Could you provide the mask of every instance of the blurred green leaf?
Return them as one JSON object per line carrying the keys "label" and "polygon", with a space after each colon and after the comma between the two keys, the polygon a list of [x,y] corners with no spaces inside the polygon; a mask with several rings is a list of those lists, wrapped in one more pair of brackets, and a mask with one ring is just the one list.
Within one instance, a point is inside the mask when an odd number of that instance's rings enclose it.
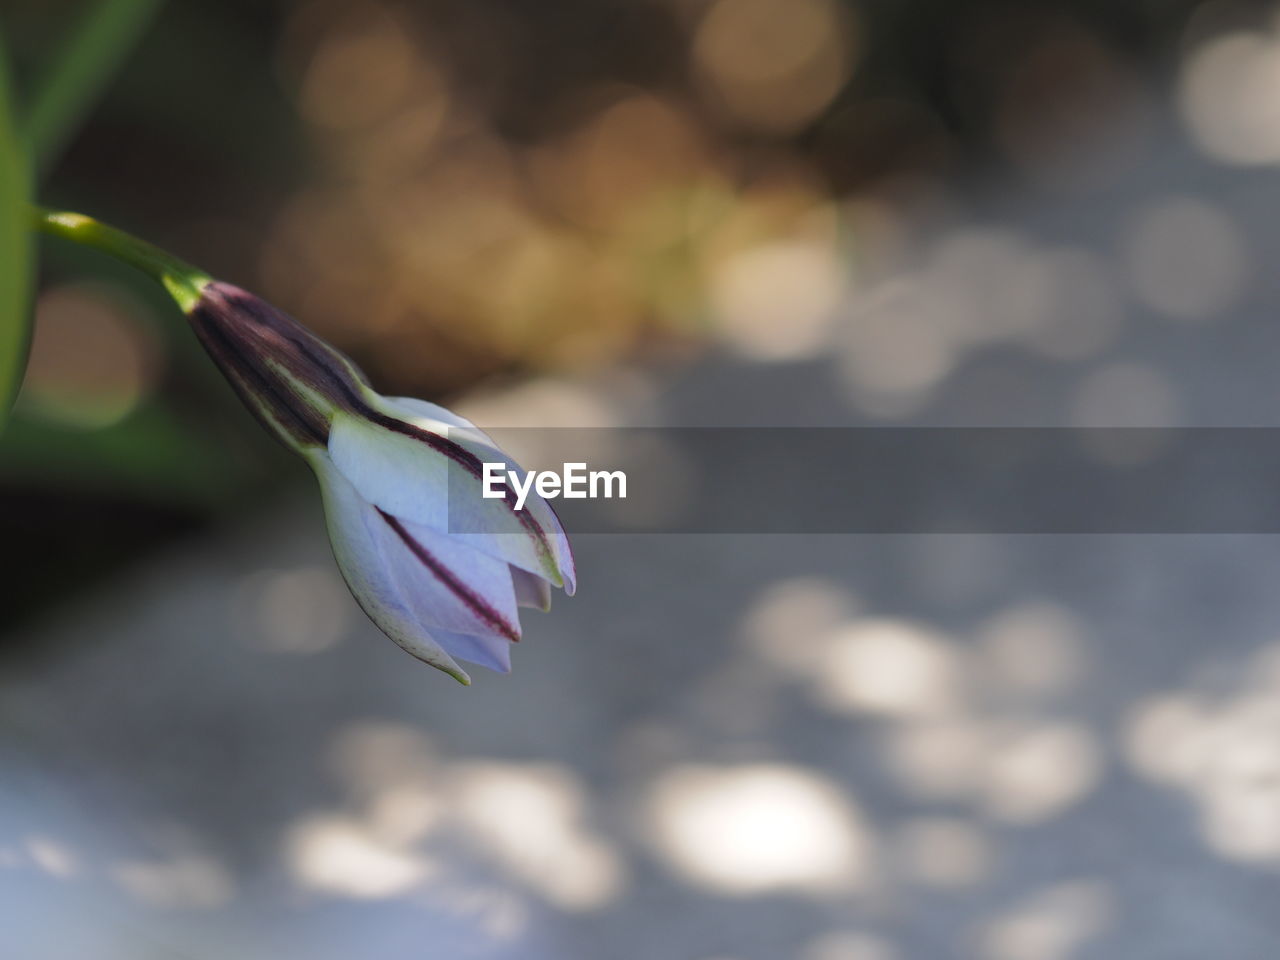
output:
{"label": "blurred green leaf", "polygon": [[29,172],[26,159],[19,144],[14,120],[15,116],[11,75],[2,35],[0,35],[0,429],[6,422],[25,369],[30,337],[29,299],[32,275],[31,235],[28,225]]}
{"label": "blurred green leaf", "polygon": [[3,462],[0,466],[0,484],[12,486],[24,483],[67,491],[123,495],[153,502],[213,507],[231,497],[248,478],[246,466],[185,425],[159,402],[142,406],[120,422],[100,429],[88,429],[15,415],[3,442]]}
{"label": "blurred green leaf", "polygon": [[95,100],[103,92],[108,80],[132,49],[159,8],[161,0],[99,0],[74,29],[61,52],[51,59],[39,80],[26,117],[25,140],[36,169],[48,169]]}

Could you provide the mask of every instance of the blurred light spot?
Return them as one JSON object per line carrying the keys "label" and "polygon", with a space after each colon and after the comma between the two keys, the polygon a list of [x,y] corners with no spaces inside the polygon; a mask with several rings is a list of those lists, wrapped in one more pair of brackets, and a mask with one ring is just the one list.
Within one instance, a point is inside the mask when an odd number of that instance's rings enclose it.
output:
{"label": "blurred light spot", "polygon": [[34,836],[26,838],[24,844],[27,854],[38,868],[50,876],[66,879],[77,875],[81,868],[79,859],[69,847],[60,841],[44,836]]}
{"label": "blurred light spot", "polygon": [[1273,705],[1256,704],[1254,718],[1245,714],[1232,717],[1230,732],[1217,738],[1215,754],[1200,789],[1203,806],[1203,831],[1210,846],[1221,855],[1243,862],[1276,862],[1280,855],[1280,719]]}
{"label": "blurred light spot", "polygon": [[855,614],[855,604],[848,592],[831,582],[818,578],[796,578],[775,583],[762,592],[744,618],[741,633],[748,647],[773,666],[797,674],[808,674],[814,669],[825,638]]}
{"label": "blurred light spot", "polygon": [[973,227],[950,232],[938,245],[924,283],[936,302],[930,314],[942,334],[956,346],[1021,337],[1041,327],[1052,304],[1051,276],[1022,237],[1005,230]]}
{"label": "blurred light spot", "polygon": [[905,278],[887,284],[864,299],[862,307],[848,318],[839,352],[840,367],[854,400],[866,411],[875,415],[895,418],[910,415],[927,402],[933,389],[950,371],[955,360],[954,345],[944,333],[941,305],[931,301],[918,286],[917,278]]}
{"label": "blurred light spot", "polygon": [[1130,762],[1144,775],[1187,791],[1199,809],[1201,831],[1208,845],[1222,857],[1248,863],[1280,863],[1280,705],[1275,696],[1274,660],[1280,650],[1274,647],[1261,650],[1245,673],[1246,683],[1240,693],[1216,706],[1198,698],[1178,693],[1146,700],[1135,709],[1127,724],[1126,745]]}
{"label": "blurred light spot", "polygon": [[1242,294],[1246,272],[1246,249],[1234,223],[1217,208],[1192,198],[1170,198],[1146,207],[1135,215],[1128,226],[1123,247],[1130,279],[1138,299],[1157,312],[1176,319],[1193,320],[1209,318],[1229,308]]}
{"label": "blurred light spot", "polygon": [[919,883],[942,888],[957,888],[974,885],[984,879],[990,870],[991,853],[986,838],[973,824],[959,819],[923,818],[907,822],[898,832],[898,855],[909,875]]}
{"label": "blurred light spot", "polygon": [[795,163],[778,163],[735,189],[733,195],[723,197],[714,210],[715,216],[702,240],[708,260],[717,263],[739,252],[785,239],[817,244],[833,249],[838,247],[842,230],[841,211],[831,200],[829,187],[817,178],[811,169]]}
{"label": "blurred light spot", "polygon": [[1208,711],[1194,698],[1180,694],[1146,699],[1134,709],[1127,723],[1126,743],[1128,756],[1134,767],[1150,778],[1174,784],[1192,784],[1214,746],[1214,727]]}
{"label": "blurred light spot", "polygon": [[779,134],[793,131],[815,117],[836,96],[849,75],[853,32],[848,12],[833,0],[792,0],[784,5],[770,0],[718,0],[697,28],[692,51],[695,73],[707,87],[710,99],[733,119],[759,129]]}
{"label": "blurred light spot", "polygon": [[1119,362],[1096,369],[1083,380],[1077,389],[1072,408],[1071,423],[1080,427],[1150,427],[1161,428],[1176,425],[1179,406],[1173,387],[1165,376],[1152,368],[1140,364]]}
{"label": "blurred light spot", "polygon": [[301,820],[291,828],[286,838],[285,857],[292,875],[303,886],[330,894],[358,899],[385,899],[402,895],[416,886],[430,874],[429,865],[425,859],[380,842],[361,823],[341,817],[313,816]]}
{"label": "blurred light spot", "polygon": [[896,715],[923,715],[947,711],[956,705],[960,697],[958,665],[946,638],[919,625],[904,620],[868,619],[851,623],[829,639],[816,665],[815,684],[818,700],[826,706],[836,710]]}
{"label": "blurred light spot", "polygon": [[235,889],[232,877],[224,866],[210,857],[196,854],[184,854],[165,861],[133,861],[117,864],[112,871],[113,878],[124,890],[140,902],[162,907],[212,909],[223,906],[234,897]]}
{"label": "blurred light spot", "polygon": [[981,675],[1008,691],[1035,697],[1044,697],[1071,689],[1080,678],[1083,668],[1083,656],[1081,628],[1069,611],[1054,604],[1040,602],[1025,604],[1010,608],[989,620],[980,627],[977,646],[982,658]]}
{"label": "blurred light spot", "polygon": [[847,798],[825,780],[801,768],[764,764],[735,767],[681,766],[662,774],[650,793],[648,806],[653,836],[666,859],[686,880],[726,895],[748,896],[781,889],[821,893],[861,886],[870,879],[870,839],[860,817]]}
{"label": "blurred light spot", "polygon": [[979,936],[979,953],[986,960],[1065,960],[1076,955],[1080,946],[1104,930],[1112,920],[1112,899],[1109,890],[1101,884],[1082,881],[1057,886],[1032,895],[1016,908],[987,924]]}
{"label": "blurred light spot", "polygon": [[348,16],[328,31],[314,52],[304,74],[299,93],[300,108],[306,119],[323,126],[338,128],[355,128],[375,123],[406,101],[413,91],[414,74],[422,65],[402,28],[393,17],[373,6],[363,6],[357,18]]}
{"label": "blurred light spot", "polygon": [[981,728],[969,721],[960,719],[933,719],[900,724],[889,731],[884,742],[885,764],[913,795],[929,799],[952,799],[968,796],[982,776],[982,766],[988,748]]}
{"label": "blurred light spot", "polygon": [[1260,648],[1250,660],[1248,666],[1252,688],[1260,692],[1268,691],[1280,693],[1280,644],[1272,644]]}
{"label": "blurred light spot", "polygon": [[1099,780],[1101,763],[1095,739],[1081,726],[1065,723],[1057,723],[1024,730],[1017,730],[994,738],[990,745],[980,784],[986,811],[997,819],[1020,824],[1043,822],[1056,816],[1084,797]]}
{"label": "blurred light spot", "polygon": [[885,940],[865,934],[834,932],[819,936],[805,945],[797,960],[899,960],[901,953]]}
{"label": "blurred light spot", "polygon": [[340,642],[350,626],[351,607],[341,580],[327,567],[301,567],[292,570],[274,571],[257,575],[246,584],[253,628],[250,634],[260,648],[273,653],[312,654],[331,648]]}
{"label": "blurred light spot", "polygon": [[718,330],[732,348],[749,359],[778,362],[814,357],[823,347],[844,287],[844,269],[832,250],[813,244],[798,242],[780,242],[744,251],[721,265],[712,280],[711,300]]}
{"label": "blurred light spot", "polygon": [[954,350],[1009,340],[1057,359],[1076,359],[1096,352],[1114,337],[1121,321],[1121,308],[1107,269],[1094,254],[1073,248],[1037,249],[1023,237],[1006,230],[983,227],[970,227],[952,231],[938,243],[925,274],[915,283],[911,297],[922,305],[919,309]]}
{"label": "blurred light spot", "polygon": [[577,911],[598,909],[617,899],[625,880],[621,861],[604,840],[589,833],[584,823],[587,813],[587,795],[570,771],[552,766],[524,766],[476,763],[459,768],[452,807],[465,828],[507,870],[559,908]]}
{"label": "blurred light spot", "polygon": [[1180,406],[1174,387],[1162,373],[1141,364],[1126,362],[1116,362],[1095,369],[1080,382],[1070,403],[1069,420],[1071,426],[1081,428],[1073,436],[1085,452],[1100,462],[1114,466],[1131,466],[1149,461],[1165,448],[1171,437],[1165,429],[1176,425],[1180,412]]}
{"label": "blurred light spot", "polygon": [[517,431],[529,428],[544,428],[548,426],[600,429],[621,425],[619,411],[596,391],[568,381],[556,379],[529,380],[516,387],[499,391],[477,391],[461,399],[454,407],[459,414],[490,429],[512,428]]}
{"label": "blurred light spot", "polygon": [[1239,164],[1268,164],[1280,162],[1280,100],[1274,93],[1280,86],[1280,45],[1272,38],[1254,32],[1237,32],[1215,38],[1196,49],[1184,68],[1179,99],[1183,118],[1202,149],[1216,160]]}
{"label": "blurred light spot", "polygon": [[576,221],[597,229],[617,230],[636,226],[629,221],[660,194],[680,189],[700,178],[709,161],[708,148],[693,118],[680,105],[651,96],[630,93],[593,112],[589,119],[566,138],[530,153],[530,165],[540,190]]}
{"label": "blurred light spot", "polygon": [[77,427],[93,429],[111,426],[128,416],[153,388],[158,371],[158,358],[153,342],[134,321],[125,305],[105,292],[64,285],[45,292],[37,301],[32,346],[22,392],[24,410]]}
{"label": "blurred light spot", "polygon": [[368,803],[366,822],[369,830],[379,841],[396,846],[412,844],[427,836],[440,822],[444,813],[443,800],[424,785],[406,784],[376,790]]}

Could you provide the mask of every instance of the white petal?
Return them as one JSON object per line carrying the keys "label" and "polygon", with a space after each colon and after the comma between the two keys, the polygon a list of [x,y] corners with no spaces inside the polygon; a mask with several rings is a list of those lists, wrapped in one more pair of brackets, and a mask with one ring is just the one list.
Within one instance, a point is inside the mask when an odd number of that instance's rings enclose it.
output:
{"label": "white petal", "polygon": [[319,453],[311,461],[321,486],[332,549],[341,572],[357,602],[379,628],[410,654],[466,683],[470,682],[467,675],[441,646],[424,630],[403,596],[391,573],[384,549],[390,530],[375,509],[361,498],[352,484]]}
{"label": "white petal", "polygon": [[549,610],[551,605],[551,586],[545,579],[515,567],[510,568],[516,598],[519,606],[533,608],[545,612]]}
{"label": "white petal", "polygon": [[[421,399],[402,397],[383,397],[374,393],[371,399],[379,409],[460,444],[483,462],[502,462],[508,470],[516,471],[522,482],[527,472],[502,451],[498,443],[474,423],[439,405]],[[548,536],[558,569],[562,576],[567,595],[572,595],[576,587],[576,572],[567,537],[553,508],[535,492],[531,490],[526,502],[526,510],[530,511]],[[456,503],[452,515],[454,531],[472,529],[467,524],[474,521],[469,517],[460,517]]]}
{"label": "white petal", "polygon": [[507,642],[520,636],[519,617],[514,588],[507,564],[443,534],[407,520],[377,514],[392,533],[383,547],[391,574],[406,604],[425,628],[437,638],[440,630],[475,635],[498,635]]}
{"label": "white petal", "polygon": [[333,464],[356,489],[364,500],[397,517],[404,517],[438,530],[447,531],[449,520],[448,506],[449,458],[410,437],[400,435],[351,415],[340,414],[335,417],[330,429],[328,453]]}
{"label": "white petal", "polygon": [[[446,426],[447,436],[428,431],[457,446],[441,449],[431,446],[426,440],[406,435],[351,415],[339,414],[331,427],[328,449],[333,462],[364,498],[388,513],[467,542],[477,550],[544,577],[572,594],[576,575],[566,536],[554,512],[541,498],[531,493],[523,511],[517,513],[504,499],[484,498],[474,462],[494,462],[523,474],[517,465],[497,448],[473,438],[466,429]],[[450,458],[449,449],[457,450],[467,461],[466,465]],[[395,407],[384,402],[387,414],[403,419]]]}

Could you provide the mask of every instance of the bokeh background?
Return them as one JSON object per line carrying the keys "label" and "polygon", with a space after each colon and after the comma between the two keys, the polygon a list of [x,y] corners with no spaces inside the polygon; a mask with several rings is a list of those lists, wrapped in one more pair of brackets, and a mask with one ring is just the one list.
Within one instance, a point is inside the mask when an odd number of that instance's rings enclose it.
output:
{"label": "bokeh background", "polygon": [[[1274,958],[1280,937],[1280,545],[1268,537],[580,536],[580,595],[527,622],[514,673],[463,688],[408,659],[362,618],[328,559],[317,493],[305,469],[259,433],[159,292],[93,253],[45,243],[34,352],[15,420],[0,442],[0,524],[6,549],[0,680],[0,955],[35,960],[142,958],[809,960]],[[486,426],[733,425],[1276,425],[1280,232],[1280,17],[1272,3],[880,0],[186,1],[167,5],[48,179],[43,200],[98,215],[268,297],[352,354],[384,392],[443,400]],[[64,0],[5,0],[0,9],[22,75],[35,76],[80,6]]]}

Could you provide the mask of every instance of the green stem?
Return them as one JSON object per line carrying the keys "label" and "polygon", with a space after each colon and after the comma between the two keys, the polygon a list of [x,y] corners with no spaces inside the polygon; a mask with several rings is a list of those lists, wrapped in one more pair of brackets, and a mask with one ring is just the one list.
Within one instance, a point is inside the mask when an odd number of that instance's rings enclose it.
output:
{"label": "green stem", "polygon": [[40,231],[67,239],[82,245],[92,247],[142,271],[164,285],[184,312],[189,312],[200,298],[202,289],[212,280],[207,274],[147,242],[81,214],[32,207],[33,226]]}
{"label": "green stem", "polygon": [[79,20],[59,54],[51,59],[49,67],[39,79],[26,117],[25,138],[28,152],[37,168],[48,168],[93,102],[104,91],[108,80],[134,46],[159,7],[161,0],[101,0]]}

